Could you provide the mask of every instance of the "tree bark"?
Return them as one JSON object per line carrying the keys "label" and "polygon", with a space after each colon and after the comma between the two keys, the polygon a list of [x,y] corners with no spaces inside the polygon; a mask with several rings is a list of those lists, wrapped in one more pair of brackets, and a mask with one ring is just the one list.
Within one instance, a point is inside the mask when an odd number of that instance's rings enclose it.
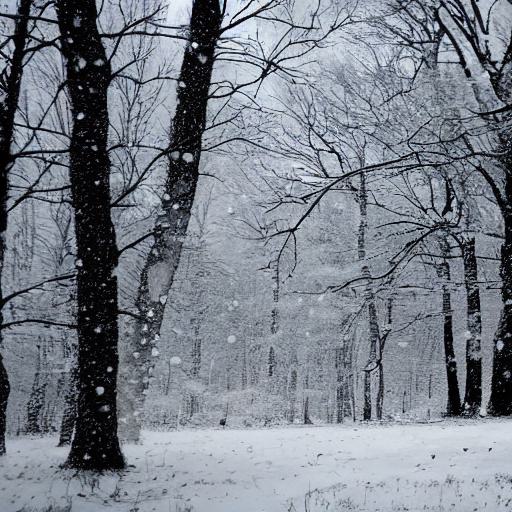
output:
{"label": "tree bark", "polygon": [[178,82],[176,110],[172,125],[168,174],[162,202],[163,213],[156,223],[153,245],[145,262],[141,275],[137,301],[137,307],[141,320],[137,321],[129,337],[129,344],[124,365],[129,373],[123,377],[122,424],[122,438],[132,442],[139,442],[143,414],[144,398],[149,376],[154,366],[153,359],[159,354],[155,347],[159,338],[167,299],[174,280],[189,222],[199,176],[199,167],[203,135],[205,128],[210,85],[222,17],[219,0],[194,0],[190,22],[189,35]]}
{"label": "tree bark", "polygon": [[[14,123],[19,100],[25,53],[29,31],[29,17],[33,0],[20,0],[17,12],[18,16],[12,38],[14,47],[8,70],[6,74],[5,85],[0,103],[0,348],[2,344],[2,338],[1,325],[3,321],[2,309],[4,305],[3,299],[2,280],[6,248],[6,235],[8,219],[8,209],[7,205],[9,189],[9,174],[14,162],[11,151],[14,133]],[[4,364],[2,355],[0,353],[0,456],[5,454],[6,413],[10,391],[10,385],[7,370]]]}
{"label": "tree bark", "polygon": [[[446,374],[447,372],[447,383],[448,391],[446,416],[456,416],[461,414],[461,404],[457,372],[457,364],[454,349],[453,326],[453,315],[451,301],[451,293],[450,288],[451,278],[450,267],[447,259],[444,259],[440,266],[440,273],[443,280],[442,291],[443,334]],[[447,251],[446,247],[442,250]]]}
{"label": "tree bark", "polygon": [[[367,364],[364,370],[364,393],[363,420],[370,421],[372,417],[372,394],[371,390],[372,372],[378,370],[377,359],[377,349],[379,341],[379,330],[376,305],[371,283],[371,273],[368,266],[363,265],[362,270],[362,275],[366,278],[365,297],[368,312],[369,346],[369,355]],[[363,172],[360,177],[360,186],[358,196],[359,201],[360,219],[358,237],[358,258],[362,263],[366,258],[366,242],[367,220],[367,200],[366,177]]]}
{"label": "tree bark", "polygon": [[393,299],[391,296],[387,301],[387,326],[382,330],[384,331],[382,336],[379,335],[378,375],[379,378],[378,389],[376,400],[376,415],[378,420],[382,420],[383,415],[383,411],[385,388],[383,365],[383,355],[386,341],[390,331],[393,318]]}
{"label": "tree bark", "polygon": [[467,329],[468,331],[466,349],[466,385],[463,411],[465,415],[472,416],[477,415],[481,409],[482,391],[482,365],[481,342],[482,327],[481,318],[480,292],[478,284],[478,266],[475,248],[475,237],[462,239],[462,250],[464,269],[464,275],[466,291],[467,311]]}
{"label": "tree bark", "polygon": [[336,422],[341,424],[344,420],[344,406],[345,402],[344,383],[345,379],[344,372],[344,352],[343,347],[335,347],[335,359],[336,381]]}
{"label": "tree bark", "polygon": [[504,242],[501,249],[501,256],[500,273],[502,281],[501,295],[502,299],[502,311],[499,324],[494,339],[491,394],[487,410],[488,414],[495,416],[512,415],[512,130],[508,129],[500,134],[500,149],[504,154],[501,161],[505,177],[505,184],[503,197],[502,212],[504,224]]}
{"label": "tree bark", "polygon": [[69,151],[72,200],[75,214],[75,226],[77,257],[77,273],[78,389],[76,427],[67,466],[79,469],[103,470],[124,468],[124,462],[117,435],[117,408],[116,404],[118,360],[118,306],[116,269],[118,260],[118,253],[110,208],[110,165],[107,146],[109,124],[107,92],[111,78],[110,64],[98,32],[96,2],[92,0],[59,0],[56,5],[63,54],[66,60],[67,80],[73,125]]}
{"label": "tree bark", "polygon": [[[503,307],[499,324],[494,340],[491,394],[487,410],[488,414],[495,416],[512,415],[512,211],[504,214],[505,240],[501,249],[501,259],[502,297]],[[506,206],[507,210],[512,210],[512,174],[507,179],[507,187],[510,191],[510,199]]]}

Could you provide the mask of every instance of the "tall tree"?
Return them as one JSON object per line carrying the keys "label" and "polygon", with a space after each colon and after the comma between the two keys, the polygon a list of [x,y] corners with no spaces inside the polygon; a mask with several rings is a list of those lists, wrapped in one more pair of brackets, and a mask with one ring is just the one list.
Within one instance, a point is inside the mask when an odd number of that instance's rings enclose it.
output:
{"label": "tall tree", "polygon": [[465,415],[473,416],[479,413],[482,399],[482,363],[481,346],[482,326],[480,292],[478,282],[478,265],[475,247],[475,238],[467,236],[461,239],[461,245],[464,267],[464,278],[466,290],[467,304],[467,330],[466,355],[466,384],[463,411]]}
{"label": "tall tree", "polygon": [[72,468],[99,470],[124,468],[124,462],[117,435],[117,421],[116,391],[118,363],[118,313],[117,280],[115,274],[118,258],[118,252],[110,208],[110,165],[107,147],[109,120],[107,95],[111,76],[111,68],[98,31],[96,2],[92,0],[59,0],[56,5],[63,54],[66,60],[67,84],[71,105],[73,127],[69,150],[70,177],[76,234],[78,363],[79,368],[76,428],[67,465]]}
{"label": "tall tree", "polygon": [[443,258],[439,266],[439,275],[442,280],[442,303],[443,325],[443,338],[445,361],[445,365],[447,377],[448,394],[447,407],[446,412],[447,416],[456,416],[460,414],[461,410],[461,405],[459,388],[457,370],[457,363],[454,350],[453,321],[453,315],[451,293],[451,270],[448,260],[450,253],[447,240],[444,236],[441,242]]}
{"label": "tall tree", "polygon": [[132,375],[126,385],[128,389],[124,391],[129,397],[133,410],[125,412],[123,437],[130,441],[139,441],[144,399],[144,392],[147,386],[147,377],[153,364],[151,360],[154,346],[159,338],[167,299],[179,262],[190,218],[198,181],[203,134],[205,129],[208,101],[216,47],[220,36],[222,14],[218,0],[194,0],[191,16],[188,39],[178,81],[176,110],[172,123],[167,176],[162,202],[162,215],[157,219],[152,246],[141,273],[137,302],[139,316],[129,341],[128,358],[136,357],[140,361],[136,366],[137,375]]}
{"label": "tall tree", "polygon": [[[1,309],[4,301],[1,282],[5,259],[6,245],[6,235],[8,219],[9,173],[12,168],[14,160],[11,150],[14,135],[15,119],[17,111],[23,73],[26,46],[29,35],[29,21],[33,0],[21,0],[19,3],[14,32],[11,38],[13,46],[12,55],[6,59],[6,65],[0,76],[0,90],[1,94],[0,103],[0,325],[3,321],[3,315]],[[10,390],[8,374],[3,362],[3,358],[0,353],[0,456],[5,453],[6,412]],[[8,41],[4,41],[1,46],[7,45]],[[0,347],[2,339],[0,333]]]}
{"label": "tall tree", "polygon": [[493,17],[511,14],[510,2],[495,2],[485,6],[478,3],[461,0],[446,2],[441,0],[437,15],[437,19],[455,50],[466,77],[472,81],[476,95],[482,98],[487,95],[481,91],[485,86],[480,79],[475,79],[476,75],[470,64],[476,60],[489,79],[490,87],[495,97],[493,102],[479,101],[486,111],[492,102],[496,106],[482,116],[497,127],[496,161],[501,169],[503,179],[496,180],[481,164],[477,167],[489,185],[502,214],[504,229],[504,241],[501,249],[502,313],[494,341],[491,395],[487,411],[492,415],[512,415],[512,131],[510,127],[510,109],[512,105],[512,35],[504,43],[502,52],[496,43],[501,37],[494,33]]}

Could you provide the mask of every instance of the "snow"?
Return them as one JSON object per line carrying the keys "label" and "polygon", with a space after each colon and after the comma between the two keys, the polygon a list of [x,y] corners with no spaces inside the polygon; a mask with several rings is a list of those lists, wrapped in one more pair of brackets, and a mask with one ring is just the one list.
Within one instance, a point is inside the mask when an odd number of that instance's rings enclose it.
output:
{"label": "snow", "polygon": [[507,500],[512,500],[512,447],[509,441],[512,421],[484,420],[474,421],[445,421],[431,424],[383,425],[348,424],[341,426],[299,427],[246,430],[187,430],[175,432],[144,432],[144,444],[123,446],[130,468],[122,474],[80,475],[58,468],[67,455],[68,448],[56,448],[57,438],[20,438],[8,441],[8,454],[0,460],[0,500],[2,512],[14,512],[24,508],[31,511],[72,504],[71,512],[125,512],[129,510],[164,512],[266,512],[352,510],[377,511],[406,510],[505,511]]}

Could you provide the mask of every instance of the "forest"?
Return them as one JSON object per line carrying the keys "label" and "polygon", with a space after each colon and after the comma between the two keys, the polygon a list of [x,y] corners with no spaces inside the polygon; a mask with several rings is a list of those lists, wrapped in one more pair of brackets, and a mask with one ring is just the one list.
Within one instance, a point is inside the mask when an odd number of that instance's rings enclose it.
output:
{"label": "forest", "polygon": [[170,512],[292,512],[425,510],[506,511],[512,501],[512,449],[508,444],[512,397],[512,0],[0,0],[0,512]]}

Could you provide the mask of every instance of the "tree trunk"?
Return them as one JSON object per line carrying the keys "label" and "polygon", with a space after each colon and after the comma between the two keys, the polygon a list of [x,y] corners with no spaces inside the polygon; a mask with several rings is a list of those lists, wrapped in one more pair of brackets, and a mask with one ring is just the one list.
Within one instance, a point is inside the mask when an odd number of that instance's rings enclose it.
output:
{"label": "tree trunk", "polygon": [[[501,249],[501,259],[502,297],[503,307],[499,324],[494,340],[493,361],[491,393],[487,411],[492,416],[512,415],[512,170],[509,176],[507,173],[507,211],[504,216],[505,240]],[[512,138],[510,144],[512,145]],[[512,147],[510,153],[512,154]]]}
{"label": "tree trunk", "polygon": [[385,388],[383,365],[383,355],[386,341],[391,329],[393,318],[393,299],[391,296],[387,301],[387,325],[384,327],[382,336],[379,335],[378,373],[378,389],[376,401],[376,415],[378,420],[382,420],[383,415],[383,411]]}
{"label": "tree trunk", "polygon": [[[7,229],[8,215],[7,203],[8,199],[9,175],[13,162],[11,147],[13,140],[15,118],[18,105],[23,69],[23,63],[28,34],[29,17],[33,0],[20,0],[17,12],[18,16],[13,37],[14,48],[10,61],[9,70],[5,79],[5,85],[3,89],[3,97],[0,103],[0,349],[2,345],[1,325],[3,321],[2,309],[4,305],[3,299],[2,278],[6,248],[5,238]],[[2,355],[0,353],[0,456],[5,454],[6,415],[10,388],[7,370],[4,364]]]}
{"label": "tree trunk", "polygon": [[271,378],[274,376],[276,368],[276,361],[274,348],[271,346],[269,350],[268,356],[267,373],[269,378]]}
{"label": "tree trunk", "polygon": [[[198,317],[192,321],[194,326],[193,331],[194,335],[194,339],[191,354],[191,358],[192,362],[190,376],[195,382],[199,382],[201,364],[202,348],[202,342],[200,336],[201,313]],[[190,418],[200,411],[200,403],[198,393],[192,389],[190,397]]]}
{"label": "tree trunk", "polygon": [[457,372],[457,364],[454,350],[453,327],[453,314],[452,310],[450,285],[451,281],[450,266],[446,259],[440,264],[440,272],[443,279],[442,294],[443,303],[442,308],[444,322],[443,325],[443,337],[444,343],[445,363],[447,375],[447,380],[448,394],[446,416],[458,416],[461,412],[461,405]]}
{"label": "tree trunk", "polygon": [[3,363],[3,358],[0,353],[0,456],[6,453],[5,439],[6,429],[6,416],[8,401],[10,390],[10,386],[7,372]]}
{"label": "tree trunk", "polygon": [[335,352],[335,359],[336,381],[336,422],[341,424],[344,420],[344,408],[345,400],[344,385],[345,381],[344,370],[344,352],[342,347],[336,347]]}
{"label": "tree trunk", "polygon": [[478,283],[478,267],[475,248],[475,240],[473,236],[472,238],[464,238],[462,241],[462,250],[464,269],[464,274],[467,302],[467,329],[468,331],[466,349],[466,384],[464,404],[464,415],[473,416],[479,413],[481,405],[482,395],[482,369],[481,336],[482,331],[481,316],[480,293]]}
{"label": "tree trunk", "polygon": [[199,176],[199,167],[203,135],[205,128],[210,85],[214,62],[214,55],[220,33],[222,16],[218,0],[194,0],[190,22],[189,35],[178,82],[176,110],[172,125],[168,175],[162,202],[163,213],[156,224],[153,244],[143,268],[138,292],[137,307],[141,320],[137,321],[129,337],[125,365],[127,373],[123,379],[123,398],[120,402],[122,408],[122,438],[132,442],[138,442],[143,418],[144,394],[147,387],[147,378],[154,366],[153,359],[159,354],[155,347],[159,337],[166,303],[178,265],[189,222]]}
{"label": "tree trunk", "polygon": [[110,208],[110,165],[107,147],[109,123],[107,94],[111,76],[111,68],[98,32],[96,2],[92,0],[58,0],[57,14],[61,37],[62,50],[66,59],[67,83],[71,104],[73,127],[70,145],[70,179],[74,211],[77,252],[77,288],[78,362],[79,370],[76,427],[67,466],[80,469],[102,470],[124,468],[124,462],[117,435],[117,420],[116,391],[118,364],[118,306],[116,269],[118,260],[118,253]]}
{"label": "tree trunk", "polygon": [[[369,354],[367,364],[364,370],[364,394],[363,419],[370,422],[372,415],[372,372],[377,369],[377,347],[379,340],[379,331],[376,306],[371,283],[371,273],[369,267],[363,263],[362,274],[366,279],[365,297],[368,312]],[[360,176],[360,185],[358,194],[360,218],[358,234],[358,257],[359,261],[364,262],[366,258],[366,245],[367,217],[367,198],[366,177],[363,172]]]}
{"label": "tree trunk", "polygon": [[368,305],[369,335],[369,341],[370,347],[368,361],[364,373],[364,400],[363,419],[369,421],[372,419],[372,395],[371,391],[372,383],[372,374],[375,370],[380,373],[380,369],[378,361],[377,351],[379,344],[380,337],[375,300],[371,286],[369,269],[365,266],[363,269],[363,275],[367,276],[366,300]]}
{"label": "tree trunk", "polygon": [[310,418],[309,413],[309,396],[306,396],[304,404],[303,415],[303,424],[306,425],[312,425],[313,423]]}

